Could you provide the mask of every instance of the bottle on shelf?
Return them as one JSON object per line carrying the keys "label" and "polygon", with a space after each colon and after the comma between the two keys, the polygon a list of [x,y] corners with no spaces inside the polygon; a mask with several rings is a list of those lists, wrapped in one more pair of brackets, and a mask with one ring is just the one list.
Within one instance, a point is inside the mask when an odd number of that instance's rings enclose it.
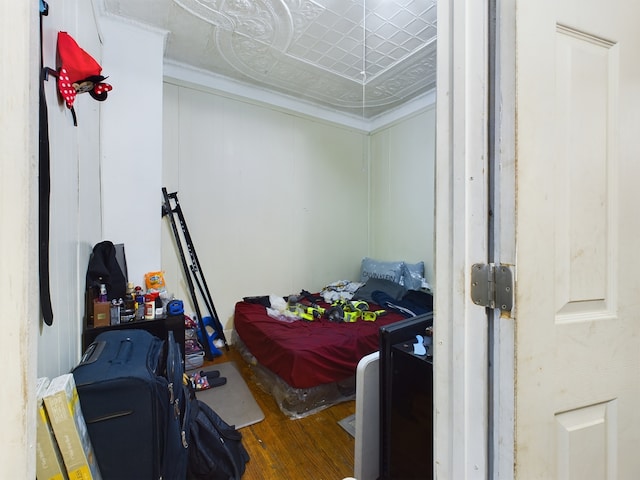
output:
{"label": "bottle on shelf", "polygon": [[156,300],[159,296],[158,292],[150,292],[145,295],[144,299],[145,303],[145,311],[144,309],[145,320],[151,320],[156,318]]}
{"label": "bottle on shelf", "polygon": [[104,284],[100,284],[99,296],[98,297],[98,302],[107,302],[107,292],[106,285]]}
{"label": "bottle on shelf", "polygon": [[124,300],[124,308],[127,310],[134,310],[135,308],[134,286],[132,282],[128,282],[126,289]]}
{"label": "bottle on shelf", "polygon": [[140,286],[136,286],[134,291],[135,293],[135,321],[145,320],[145,301],[144,296],[142,292],[142,288]]}
{"label": "bottle on shelf", "polygon": [[120,311],[120,323],[128,323],[135,320],[135,307],[134,286],[132,282],[128,282],[126,289],[122,307]]}

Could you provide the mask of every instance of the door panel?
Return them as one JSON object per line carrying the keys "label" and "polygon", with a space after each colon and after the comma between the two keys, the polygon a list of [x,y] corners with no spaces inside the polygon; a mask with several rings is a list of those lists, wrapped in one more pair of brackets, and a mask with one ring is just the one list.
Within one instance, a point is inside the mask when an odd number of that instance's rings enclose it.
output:
{"label": "door panel", "polygon": [[556,232],[556,322],[560,323],[592,319],[592,315],[599,314],[611,317],[613,312],[608,306],[612,300],[610,279],[614,278],[611,236],[615,234],[615,226],[609,222],[614,216],[615,192],[608,184],[616,158],[608,154],[608,139],[611,131],[615,135],[612,117],[616,111],[617,87],[617,49],[611,43],[559,25],[556,35],[556,115],[555,132],[556,150],[553,175],[556,210],[555,228]]}
{"label": "door panel", "polygon": [[616,461],[613,455],[616,450],[616,441],[615,428],[617,408],[616,400],[557,414],[556,418],[558,450],[557,478],[595,479],[614,478]]}
{"label": "door panel", "polygon": [[635,210],[640,203],[639,166],[640,69],[638,59],[640,40],[635,23],[640,16],[640,4],[622,0],[606,2],[567,0],[518,1],[516,24],[517,212],[516,353],[516,387],[515,448],[516,477],[524,479],[627,479],[640,478],[639,432],[640,374],[639,258],[635,244],[640,237],[640,224]]}

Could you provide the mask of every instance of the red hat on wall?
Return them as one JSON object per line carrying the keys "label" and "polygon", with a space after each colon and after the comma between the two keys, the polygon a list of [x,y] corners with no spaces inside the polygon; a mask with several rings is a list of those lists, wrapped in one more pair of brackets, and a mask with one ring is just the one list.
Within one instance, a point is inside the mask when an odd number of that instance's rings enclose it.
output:
{"label": "red hat on wall", "polygon": [[102,101],[106,100],[108,92],[112,90],[112,86],[102,82],[107,78],[100,74],[102,69],[95,59],[79,46],[69,34],[62,31],[58,33],[57,46],[60,65],[57,73],[58,77],[58,89],[68,108],[72,109],[77,94],[88,92],[95,100]]}

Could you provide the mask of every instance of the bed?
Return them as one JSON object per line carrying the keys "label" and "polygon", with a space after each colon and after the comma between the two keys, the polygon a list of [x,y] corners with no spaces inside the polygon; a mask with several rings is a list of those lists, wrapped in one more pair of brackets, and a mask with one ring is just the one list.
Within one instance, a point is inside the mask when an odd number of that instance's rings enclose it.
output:
{"label": "bed", "polygon": [[[357,365],[361,358],[379,349],[379,327],[406,319],[413,314],[406,311],[391,309],[389,304],[373,303],[369,297],[369,311],[385,310],[385,314],[377,317],[375,321],[335,322],[323,317],[309,321],[300,319],[294,320],[270,315],[266,305],[252,301],[240,301],[235,304],[233,342],[247,363],[252,365],[257,383],[274,397],[281,411],[290,418],[301,418],[332,405],[355,398],[355,376]],[[322,301],[316,304],[327,309],[332,305]]]}

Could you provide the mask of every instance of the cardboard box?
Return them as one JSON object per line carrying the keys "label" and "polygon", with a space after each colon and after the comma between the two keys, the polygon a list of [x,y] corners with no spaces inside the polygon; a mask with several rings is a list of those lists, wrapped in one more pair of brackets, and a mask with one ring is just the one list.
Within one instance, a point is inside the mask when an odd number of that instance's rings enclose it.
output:
{"label": "cardboard box", "polygon": [[36,450],[36,474],[38,480],[66,480],[68,479],[62,458],[44,406],[43,398],[50,383],[49,377],[42,377],[37,380],[36,387],[37,409],[37,427]]}
{"label": "cardboard box", "polygon": [[53,379],[50,384],[44,396],[44,403],[54,433],[62,455],[69,478],[76,480],[102,480],[82,412],[73,374],[64,374]]}
{"label": "cardboard box", "polygon": [[94,327],[102,327],[111,325],[110,318],[110,302],[94,302],[93,322]]}

